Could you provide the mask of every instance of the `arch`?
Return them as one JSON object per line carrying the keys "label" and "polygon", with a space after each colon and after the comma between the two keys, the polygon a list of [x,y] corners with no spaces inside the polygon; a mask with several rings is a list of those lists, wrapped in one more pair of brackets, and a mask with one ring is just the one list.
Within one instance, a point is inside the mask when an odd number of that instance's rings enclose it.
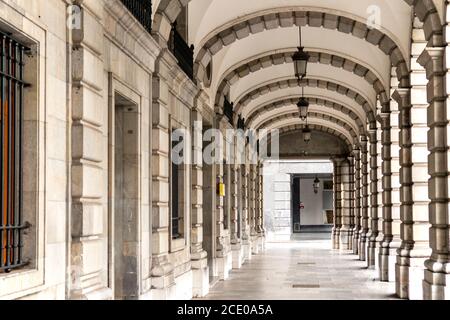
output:
{"label": "arch", "polygon": [[377,29],[369,27],[361,22],[346,17],[318,11],[305,11],[297,7],[291,7],[287,8],[280,8],[277,12],[263,13],[265,12],[255,13],[248,17],[240,17],[241,22],[237,24],[214,31],[205,39],[201,43],[201,47],[195,61],[195,74],[197,79],[202,79],[206,67],[211,60],[213,55],[220,51],[224,46],[228,46],[235,41],[263,31],[280,27],[285,28],[296,26],[322,27],[327,29],[331,29],[363,39],[374,45],[379,47],[381,51],[390,57],[392,66],[396,67],[398,79],[403,82],[409,82],[408,74],[409,70],[406,60],[407,56],[389,36]]}
{"label": "arch", "polygon": [[[339,121],[343,124],[358,136],[364,133],[360,131],[360,129],[352,119],[342,113],[334,114],[328,112],[328,111],[324,110],[320,107],[316,106],[311,106],[308,113],[308,118],[311,116],[317,117],[321,117],[325,119],[331,119],[337,121]],[[285,107],[277,112],[275,118],[273,114],[271,117],[264,117],[257,122],[254,127],[258,128],[263,127],[266,122],[271,120],[285,116],[289,116],[289,118],[292,114],[295,118],[299,118],[298,116],[298,112],[296,107],[291,106],[289,107]]]}
{"label": "arch", "polygon": [[[347,141],[351,142],[351,146],[357,144],[358,142],[350,133],[350,132],[339,124],[330,121],[325,119],[311,117],[307,124],[310,126],[319,125],[330,129],[340,133],[345,136]],[[292,118],[286,117],[281,119],[273,119],[273,121],[269,123],[266,129],[271,130],[281,129],[285,127],[296,125],[299,126],[304,127],[305,124],[301,122],[299,118]]]}
{"label": "arch", "polygon": [[[402,0],[412,7],[414,12],[417,16],[424,24],[424,30],[426,38],[431,44],[433,46],[441,46],[444,44],[443,33],[443,28],[438,11],[432,0]],[[169,25],[175,21],[184,6],[188,5],[193,0],[159,0],[154,11],[153,28],[155,32],[164,34],[167,32],[167,40],[168,38],[168,34],[171,30],[163,31],[164,26]]]}
{"label": "arch", "polygon": [[[338,138],[346,144],[349,150],[349,151],[353,149],[354,145],[353,144],[345,135],[338,131],[328,127],[321,125],[312,124],[308,127],[313,131],[317,131],[330,134]],[[280,135],[280,140],[285,134],[289,134],[296,131],[302,131],[304,126],[300,125],[296,124],[298,125],[291,125],[283,127],[279,129]]]}
{"label": "arch", "polygon": [[[375,114],[376,106],[372,107],[366,99],[358,93],[348,88],[335,83],[322,80],[312,79],[305,79],[302,83],[309,87],[316,87],[328,90],[332,92],[336,92],[353,100],[362,107],[367,114],[369,122],[375,122]],[[242,109],[246,107],[252,100],[267,93],[267,92],[274,91],[287,87],[295,88],[299,86],[298,80],[294,79],[283,79],[258,87],[251,91],[244,94],[237,102],[235,108],[235,114],[240,114]]]}
{"label": "arch", "polygon": [[[329,99],[310,95],[305,95],[305,98],[307,98],[311,105],[316,105],[320,106],[340,112],[348,116],[353,119],[359,128],[360,132],[366,133],[366,126],[364,121],[354,112],[349,108],[341,104],[335,102]],[[283,107],[297,104],[298,99],[302,96],[298,95],[296,96],[292,96],[286,97],[282,99],[277,99],[266,104],[261,106],[258,106],[254,112],[246,119],[246,127],[252,127],[252,123],[261,115],[265,112],[274,110],[279,109]]]}
{"label": "arch", "polygon": [[[296,49],[290,48],[264,53],[248,61],[244,61],[232,67],[222,78],[218,87],[215,102],[219,106],[223,105],[223,98],[225,91],[239,80],[247,75],[272,66],[287,63],[292,63],[292,56]],[[354,60],[335,54],[316,50],[314,51],[309,51],[310,57],[309,63],[318,63],[344,69],[366,80],[374,89],[382,103],[389,103],[389,96],[387,93],[380,77],[376,75],[374,70],[372,70],[358,62]]]}

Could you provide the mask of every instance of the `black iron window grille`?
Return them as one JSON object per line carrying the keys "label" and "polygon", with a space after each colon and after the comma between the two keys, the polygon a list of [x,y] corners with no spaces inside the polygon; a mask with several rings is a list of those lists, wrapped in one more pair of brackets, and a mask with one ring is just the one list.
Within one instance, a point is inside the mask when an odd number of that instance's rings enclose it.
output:
{"label": "black iron window grille", "polygon": [[177,28],[177,24],[175,21],[172,25],[171,35],[169,41],[169,49],[174,55],[178,61],[178,64],[181,68],[191,80],[194,80],[194,45],[189,46],[178,31]]}
{"label": "black iron window grille", "polygon": [[23,81],[24,71],[24,55],[27,48],[4,34],[0,33],[0,138],[1,142],[0,159],[1,168],[0,173],[0,249],[0,272],[9,272],[26,264],[23,260],[22,254],[23,248],[23,231],[29,226],[23,221],[22,212],[22,155],[21,150],[23,135],[22,121],[23,115],[24,89],[27,84]]}
{"label": "black iron window grille", "polygon": [[240,114],[238,120],[237,124],[237,128],[241,130],[245,130],[245,118],[244,120]]}
{"label": "black iron window grille", "polygon": [[225,96],[224,103],[224,115],[228,118],[230,123],[233,123],[234,111],[233,112],[234,106],[234,104],[228,101],[228,100]]}
{"label": "black iron window grille", "polygon": [[152,0],[121,0],[121,1],[148,32],[151,32],[152,26]]}

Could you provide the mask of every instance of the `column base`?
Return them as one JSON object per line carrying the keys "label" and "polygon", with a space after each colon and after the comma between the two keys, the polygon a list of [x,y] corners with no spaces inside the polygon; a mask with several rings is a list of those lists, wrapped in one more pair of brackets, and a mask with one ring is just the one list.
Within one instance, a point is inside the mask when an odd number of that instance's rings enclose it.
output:
{"label": "column base", "polygon": [[342,228],[340,229],[339,244],[339,249],[344,251],[353,250],[352,236],[353,232],[352,229]]}
{"label": "column base", "polygon": [[176,285],[174,275],[173,265],[169,263],[164,263],[165,262],[153,268],[152,273],[151,283],[153,288],[150,295],[152,300],[176,300]]}
{"label": "column base", "polygon": [[381,280],[380,275],[381,266],[380,263],[380,256],[382,248],[382,243],[384,239],[384,237],[381,232],[376,239],[375,242],[376,243],[374,261],[375,259],[375,266],[374,264],[375,274],[375,278],[379,278],[379,280]]}
{"label": "column base", "polygon": [[337,250],[340,248],[340,228],[336,227],[335,226],[332,230],[332,249]]}
{"label": "column base", "polygon": [[194,298],[205,297],[209,292],[209,270],[207,257],[205,256],[198,260],[192,260],[192,294]]}
{"label": "column base", "polygon": [[357,229],[353,230],[352,244],[353,250],[353,254],[355,255],[359,255],[359,240],[360,235],[359,230],[355,230]]}
{"label": "column base", "polygon": [[235,269],[240,269],[242,266],[244,261],[244,257],[243,246],[239,243],[237,244],[232,244],[231,249],[232,247],[232,268]]}
{"label": "column base", "polygon": [[[176,300],[176,286],[174,282],[173,284],[167,287],[158,289],[152,289],[150,293],[150,300],[161,300],[159,301],[168,300]],[[147,298],[143,298],[144,301]]]}
{"label": "column base", "polygon": [[376,252],[377,246],[377,242],[376,240],[377,236],[375,235],[370,235],[369,238],[369,240],[367,244],[367,266],[370,270],[371,269],[375,270],[375,268],[377,257]]}
{"label": "column base", "polygon": [[232,253],[230,250],[229,252],[223,253],[221,257],[217,257],[216,260],[216,264],[218,272],[219,279],[222,280],[227,280],[229,277],[230,272],[232,269]]}
{"label": "column base", "polygon": [[193,274],[192,270],[189,270],[189,271],[182,274],[175,278],[176,287],[175,292],[176,290],[176,300],[191,300],[193,297]]}
{"label": "column base", "polygon": [[360,261],[366,261],[367,257],[367,235],[366,233],[362,233],[360,234],[359,243],[359,257]]}
{"label": "column base", "polygon": [[251,242],[252,254],[255,255],[259,254],[260,253],[258,243],[258,236],[256,235],[252,235],[251,238]]}
{"label": "column base", "polygon": [[256,246],[258,250],[258,253],[263,253],[265,249],[265,240],[264,235],[260,234],[258,234],[258,238],[256,240]]}
{"label": "column base", "polygon": [[[435,262],[428,260],[426,263],[428,269],[426,269],[424,274],[423,289],[423,298],[426,300],[450,300],[450,274],[443,272],[430,271],[429,269],[432,269],[441,271],[448,270],[448,267],[443,264],[438,264]],[[434,266],[436,263],[436,267]]]}
{"label": "column base", "polygon": [[252,259],[252,246],[251,241],[245,239],[242,245],[243,257],[243,263]]}
{"label": "column base", "polygon": [[395,282],[395,275],[397,252],[397,248],[381,248],[379,251],[378,262],[379,260],[379,273],[380,281],[385,282]]}
{"label": "column base", "polygon": [[400,299],[421,300],[424,298],[423,291],[423,286],[425,266],[424,265],[426,258],[424,257],[408,257],[397,255],[396,272],[396,293]]}

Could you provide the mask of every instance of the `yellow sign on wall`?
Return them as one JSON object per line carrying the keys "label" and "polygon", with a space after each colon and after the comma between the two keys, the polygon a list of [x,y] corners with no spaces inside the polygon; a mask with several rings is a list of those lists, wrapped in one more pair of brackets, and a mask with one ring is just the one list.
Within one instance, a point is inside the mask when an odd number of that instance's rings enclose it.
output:
{"label": "yellow sign on wall", "polygon": [[219,196],[224,197],[226,196],[225,185],[224,183],[219,183],[218,188]]}

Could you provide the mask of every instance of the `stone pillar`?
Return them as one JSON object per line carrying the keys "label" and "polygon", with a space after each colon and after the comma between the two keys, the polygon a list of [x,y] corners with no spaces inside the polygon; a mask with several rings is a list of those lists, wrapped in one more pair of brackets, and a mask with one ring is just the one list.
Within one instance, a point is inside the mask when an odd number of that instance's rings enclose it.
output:
{"label": "stone pillar", "polygon": [[340,233],[341,225],[342,217],[341,219],[342,211],[342,197],[341,172],[340,168],[342,159],[333,159],[334,169],[334,174],[333,178],[334,182],[334,226],[332,232],[332,249],[340,249]]}
{"label": "stone pillar", "polygon": [[257,187],[258,192],[257,195],[257,209],[258,207],[257,215],[257,219],[256,221],[257,225],[258,241],[258,248],[259,252],[263,252],[265,247],[265,240],[264,221],[263,198],[263,162],[258,164]]}
{"label": "stone pillar", "polygon": [[341,188],[342,202],[342,214],[340,232],[340,240],[339,249],[344,250],[352,250],[352,232],[353,228],[352,223],[352,190],[351,165],[350,160],[346,159],[341,162],[340,167]]}
{"label": "stone pillar", "polygon": [[252,256],[252,250],[250,233],[249,216],[249,165],[244,163],[241,167],[241,171],[243,199],[242,204],[243,205],[242,210],[242,223],[241,227],[243,252],[244,260],[251,260]]}
{"label": "stone pillar", "polygon": [[168,88],[164,78],[159,70],[166,67],[162,59],[157,64],[158,73],[153,79],[153,98],[152,121],[152,199],[153,206],[152,233],[152,294],[154,299],[161,300],[171,299],[175,297],[175,286],[173,265],[169,261],[169,243],[170,239],[169,224],[170,217],[169,208],[169,170],[170,166],[169,155],[169,140],[170,138],[169,131]]}
{"label": "stone pillar", "polygon": [[401,135],[400,144],[401,150],[400,154],[401,170],[401,231],[402,243],[397,252],[396,275],[396,291],[399,298],[422,299],[422,284],[424,269],[424,263],[430,254],[428,242],[429,233],[428,214],[428,207],[427,144],[426,124],[424,124],[427,106],[418,104],[425,95],[420,88],[414,87],[414,100],[417,104],[412,107],[411,94],[413,89],[405,88],[400,88],[395,92],[393,97],[398,101],[400,110],[400,123]]}
{"label": "stone pillar", "polygon": [[203,248],[203,154],[202,115],[198,110],[194,109],[191,113],[192,143],[192,195],[191,199],[192,203],[191,232],[191,258],[193,277],[193,297],[205,297],[209,292],[209,271],[207,257],[207,253]]}
{"label": "stone pillar", "polygon": [[250,212],[250,226],[251,236],[252,250],[252,254],[257,254],[259,253],[257,244],[258,240],[258,236],[256,220],[257,216],[257,189],[256,191],[257,183],[257,164],[250,164],[250,195],[249,199],[250,205],[249,204]]}
{"label": "stone pillar", "polygon": [[402,192],[402,244],[398,252],[396,269],[397,293],[401,298],[418,299],[423,299],[423,291],[424,263],[431,253],[429,246],[429,211],[428,182],[429,178],[428,171],[428,143],[427,133],[428,129],[427,118],[428,103],[427,98],[427,82],[425,69],[418,62],[418,57],[424,50],[426,46],[423,30],[416,30],[413,34],[411,70],[411,88],[399,89],[396,96],[400,106],[401,122],[401,143],[402,149],[401,153],[402,171],[401,175],[404,188]]}
{"label": "stone pillar", "polygon": [[[395,281],[395,268],[397,251],[401,244],[400,227],[401,223],[400,212],[400,162],[399,155],[400,151],[399,140],[400,135],[399,124],[399,112],[398,103],[394,100],[390,100],[390,114],[389,118],[390,126],[390,136],[391,140],[390,149],[390,176],[390,198],[390,219],[386,211],[387,216],[384,218],[386,226],[383,225],[385,236],[381,244],[380,258],[379,256],[381,269],[380,278],[381,281]],[[399,82],[394,74],[395,70],[393,68],[392,75],[391,95],[398,87]]]}
{"label": "stone pillar", "polygon": [[431,257],[425,263],[426,268],[423,285],[424,299],[450,299],[450,239],[448,201],[449,170],[447,160],[449,156],[448,139],[448,126],[449,120],[446,107],[447,99],[445,84],[445,77],[449,75],[448,70],[444,70],[444,65],[450,65],[448,60],[445,64],[443,59],[448,59],[443,48],[426,48],[425,52],[420,56],[419,61],[427,70],[428,88],[428,101],[430,105],[428,109],[428,124],[430,128],[428,139],[428,148],[430,152],[429,161],[429,173],[431,177],[429,184],[429,196],[431,200],[429,211],[431,227],[430,232],[430,244],[432,251]]}
{"label": "stone pillar", "polygon": [[392,225],[392,198],[391,193],[392,189],[391,150],[391,116],[388,108],[386,107],[380,115],[381,119],[382,139],[381,138],[382,148],[382,175],[383,173],[382,184],[383,204],[382,219],[383,237],[380,243],[379,256],[378,255],[379,265],[379,276],[381,281],[389,281],[389,266],[390,244],[393,238]]}
{"label": "stone pillar", "polygon": [[232,178],[231,176],[232,183],[231,187],[232,199],[231,204],[232,208],[231,215],[231,239],[232,259],[233,269],[241,269],[243,262],[243,255],[242,244],[241,239],[239,234],[239,230],[241,222],[239,215],[240,206],[239,200],[239,196],[242,191],[242,186],[238,183],[240,183],[240,167],[238,164],[234,164],[231,166],[231,170]]}
{"label": "stone pillar", "polygon": [[355,183],[354,192],[355,190],[354,197],[355,201],[354,212],[355,213],[353,233],[353,252],[355,255],[359,255],[359,243],[361,228],[361,202],[362,196],[361,198],[362,193],[361,176],[361,152],[359,147],[355,147],[353,152],[354,156],[354,171]]}
{"label": "stone pillar", "polygon": [[362,196],[361,203],[361,227],[359,245],[359,257],[361,261],[366,261],[367,257],[367,240],[369,229],[369,177],[368,154],[368,141],[366,136],[361,136],[361,185],[362,189],[361,192]]}
{"label": "stone pillar", "polygon": [[377,192],[377,215],[378,219],[377,228],[378,234],[376,238],[375,245],[375,272],[374,276],[379,279],[380,267],[379,260],[380,250],[380,246],[384,238],[383,229],[383,221],[384,205],[383,178],[384,178],[383,171],[383,167],[384,163],[383,158],[383,149],[384,147],[382,143],[383,136],[382,121],[382,114],[385,110],[389,111],[389,102],[383,109],[380,102],[378,103],[377,122]]}
{"label": "stone pillar", "polygon": [[70,51],[72,64],[72,129],[73,141],[72,148],[71,187],[72,195],[70,256],[69,299],[113,299],[113,293],[108,283],[108,229],[107,206],[103,198],[107,190],[105,154],[104,137],[108,135],[107,115],[108,110],[103,109],[105,92],[103,88],[109,87],[104,81],[103,42],[93,39],[102,39],[104,30],[102,24],[103,6],[85,1],[80,4],[83,16],[81,28],[72,30],[73,47]]}
{"label": "stone pillar", "polygon": [[355,209],[356,203],[355,196],[356,198],[355,185],[355,158],[353,154],[353,152],[349,157],[350,179],[349,197],[350,201],[350,221],[351,235],[350,242],[349,246],[351,251],[353,252],[353,243],[355,224]]}
{"label": "stone pillar", "polygon": [[370,208],[370,228],[368,236],[367,255],[367,265],[370,269],[375,267],[377,240],[379,231],[378,230],[378,162],[378,149],[377,132],[376,128],[372,128],[369,130],[370,148],[370,179],[371,177],[370,192],[371,193],[370,200],[371,205]]}
{"label": "stone pillar", "polygon": [[[217,234],[216,235],[216,263],[218,274],[220,280],[225,280],[229,278],[229,274],[232,268],[232,258],[230,238],[229,234],[225,232],[224,223],[224,198],[216,189],[216,205],[215,210]],[[220,183],[224,183],[224,173],[225,167],[223,163],[225,147],[224,149],[221,145],[220,156],[217,160],[215,165],[216,171],[216,187]],[[224,117],[215,120],[216,124],[216,128],[223,128],[227,125]]]}

